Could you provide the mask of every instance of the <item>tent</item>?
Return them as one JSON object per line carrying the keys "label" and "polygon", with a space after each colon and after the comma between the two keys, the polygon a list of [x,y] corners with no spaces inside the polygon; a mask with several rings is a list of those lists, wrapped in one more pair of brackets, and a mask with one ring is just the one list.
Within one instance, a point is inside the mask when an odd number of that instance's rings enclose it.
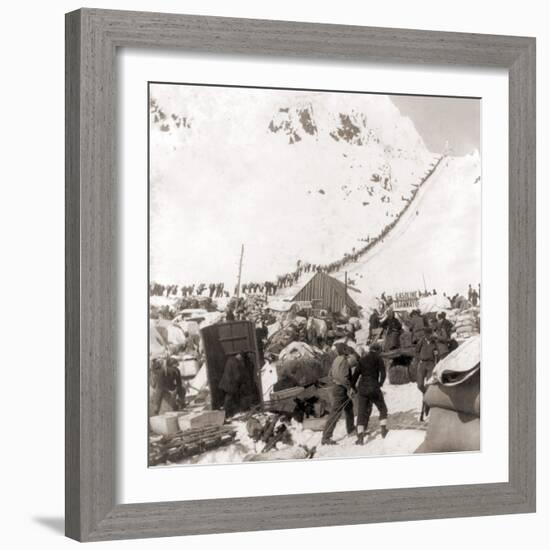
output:
{"label": "tent", "polygon": [[438,312],[442,310],[450,309],[450,304],[449,300],[442,295],[430,295],[425,297],[420,298],[418,302],[418,308],[422,314],[433,312]]}
{"label": "tent", "polygon": [[164,339],[160,333],[155,325],[155,321],[150,321],[149,334],[149,350],[152,357],[156,357],[164,355],[167,353],[166,344]]}

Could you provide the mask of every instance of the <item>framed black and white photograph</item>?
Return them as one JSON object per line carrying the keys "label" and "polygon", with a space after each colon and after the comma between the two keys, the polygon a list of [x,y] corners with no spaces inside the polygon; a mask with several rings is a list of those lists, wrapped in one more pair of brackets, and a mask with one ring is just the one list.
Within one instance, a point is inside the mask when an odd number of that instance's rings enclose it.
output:
{"label": "framed black and white photograph", "polygon": [[87,9],[67,14],[66,407],[67,535],[78,540],[106,540],[529,512],[535,509],[535,292],[534,239],[535,41],[531,38]]}
{"label": "framed black and white photograph", "polygon": [[149,465],[193,464],[343,457],[480,450],[480,356],[481,206],[480,99],[178,84],[157,82],[149,84],[149,306],[149,389]]}

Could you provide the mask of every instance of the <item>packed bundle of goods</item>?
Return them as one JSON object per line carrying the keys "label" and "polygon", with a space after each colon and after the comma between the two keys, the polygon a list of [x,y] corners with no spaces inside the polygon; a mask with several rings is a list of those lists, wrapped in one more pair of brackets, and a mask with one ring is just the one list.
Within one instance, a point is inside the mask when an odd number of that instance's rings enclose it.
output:
{"label": "packed bundle of goods", "polygon": [[295,320],[274,333],[272,335],[269,340],[264,352],[277,355],[286,347],[293,342],[305,339],[306,336],[305,331],[305,322],[301,322],[301,320]]}
{"label": "packed bundle of goods", "polygon": [[474,451],[480,450],[480,336],[476,335],[469,339],[437,364],[434,370],[432,379],[428,385],[424,397],[424,405],[427,409],[429,421],[425,440],[415,452],[419,453],[434,452]]}
{"label": "packed bundle of goods", "polygon": [[151,304],[149,310],[149,318],[155,320],[161,319],[166,320],[171,320],[175,317],[176,313],[176,309],[174,307],[167,305],[157,305]]}
{"label": "packed bundle of goods", "polygon": [[276,367],[278,380],[273,389],[277,391],[298,386],[307,386],[315,383],[321,378],[325,377],[328,373],[331,362],[334,356],[334,352],[325,353],[313,346],[311,346],[304,342],[292,342],[280,351]]}
{"label": "packed bundle of goods", "polygon": [[473,307],[463,311],[457,315],[454,329],[458,338],[463,340],[467,339],[480,332],[479,308]]}
{"label": "packed bundle of goods", "polygon": [[182,346],[186,344],[187,338],[182,328],[177,324],[167,320],[160,319],[150,320],[150,329],[149,333],[150,339],[150,351],[153,356],[164,355],[176,352]]}
{"label": "packed bundle of goods", "polygon": [[327,389],[327,376],[335,355],[334,351],[323,352],[319,348],[310,345],[305,342],[295,341],[289,344],[280,351],[278,359],[274,364],[276,372],[276,379],[265,403],[265,409],[290,415],[300,422],[309,416],[320,417],[330,408],[330,393]]}
{"label": "packed bundle of goods", "polygon": [[267,303],[267,297],[262,294],[248,294],[245,299],[245,307],[249,310],[256,310],[263,311]]}
{"label": "packed bundle of goods", "polygon": [[421,314],[426,314],[432,312],[437,312],[445,309],[449,307],[449,301],[444,296],[436,294],[422,297],[418,300],[418,308]]}
{"label": "packed bundle of goods", "polygon": [[217,310],[217,306],[215,301],[211,297],[207,296],[192,296],[190,297],[183,297],[179,299],[176,303],[176,309],[179,311],[189,309],[203,309],[209,312],[213,312]]}

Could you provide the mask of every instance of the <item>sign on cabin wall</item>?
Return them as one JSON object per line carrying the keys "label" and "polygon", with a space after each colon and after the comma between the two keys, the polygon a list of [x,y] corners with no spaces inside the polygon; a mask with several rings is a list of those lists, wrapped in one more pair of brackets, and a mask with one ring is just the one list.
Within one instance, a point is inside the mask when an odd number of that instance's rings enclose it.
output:
{"label": "sign on cabin wall", "polygon": [[393,305],[394,309],[413,309],[418,308],[419,304],[420,293],[417,291],[410,291],[406,292],[398,292],[393,295]]}

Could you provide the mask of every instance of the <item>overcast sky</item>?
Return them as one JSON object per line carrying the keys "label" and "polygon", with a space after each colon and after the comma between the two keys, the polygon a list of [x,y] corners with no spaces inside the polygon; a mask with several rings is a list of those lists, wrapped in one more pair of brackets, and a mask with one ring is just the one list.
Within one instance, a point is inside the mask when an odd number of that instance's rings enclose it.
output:
{"label": "overcast sky", "polygon": [[435,153],[442,153],[448,140],[453,155],[460,156],[471,153],[475,149],[480,150],[480,100],[472,98],[455,98],[424,96],[403,96],[389,95],[391,99],[403,115],[408,116],[413,122],[428,148]]}

